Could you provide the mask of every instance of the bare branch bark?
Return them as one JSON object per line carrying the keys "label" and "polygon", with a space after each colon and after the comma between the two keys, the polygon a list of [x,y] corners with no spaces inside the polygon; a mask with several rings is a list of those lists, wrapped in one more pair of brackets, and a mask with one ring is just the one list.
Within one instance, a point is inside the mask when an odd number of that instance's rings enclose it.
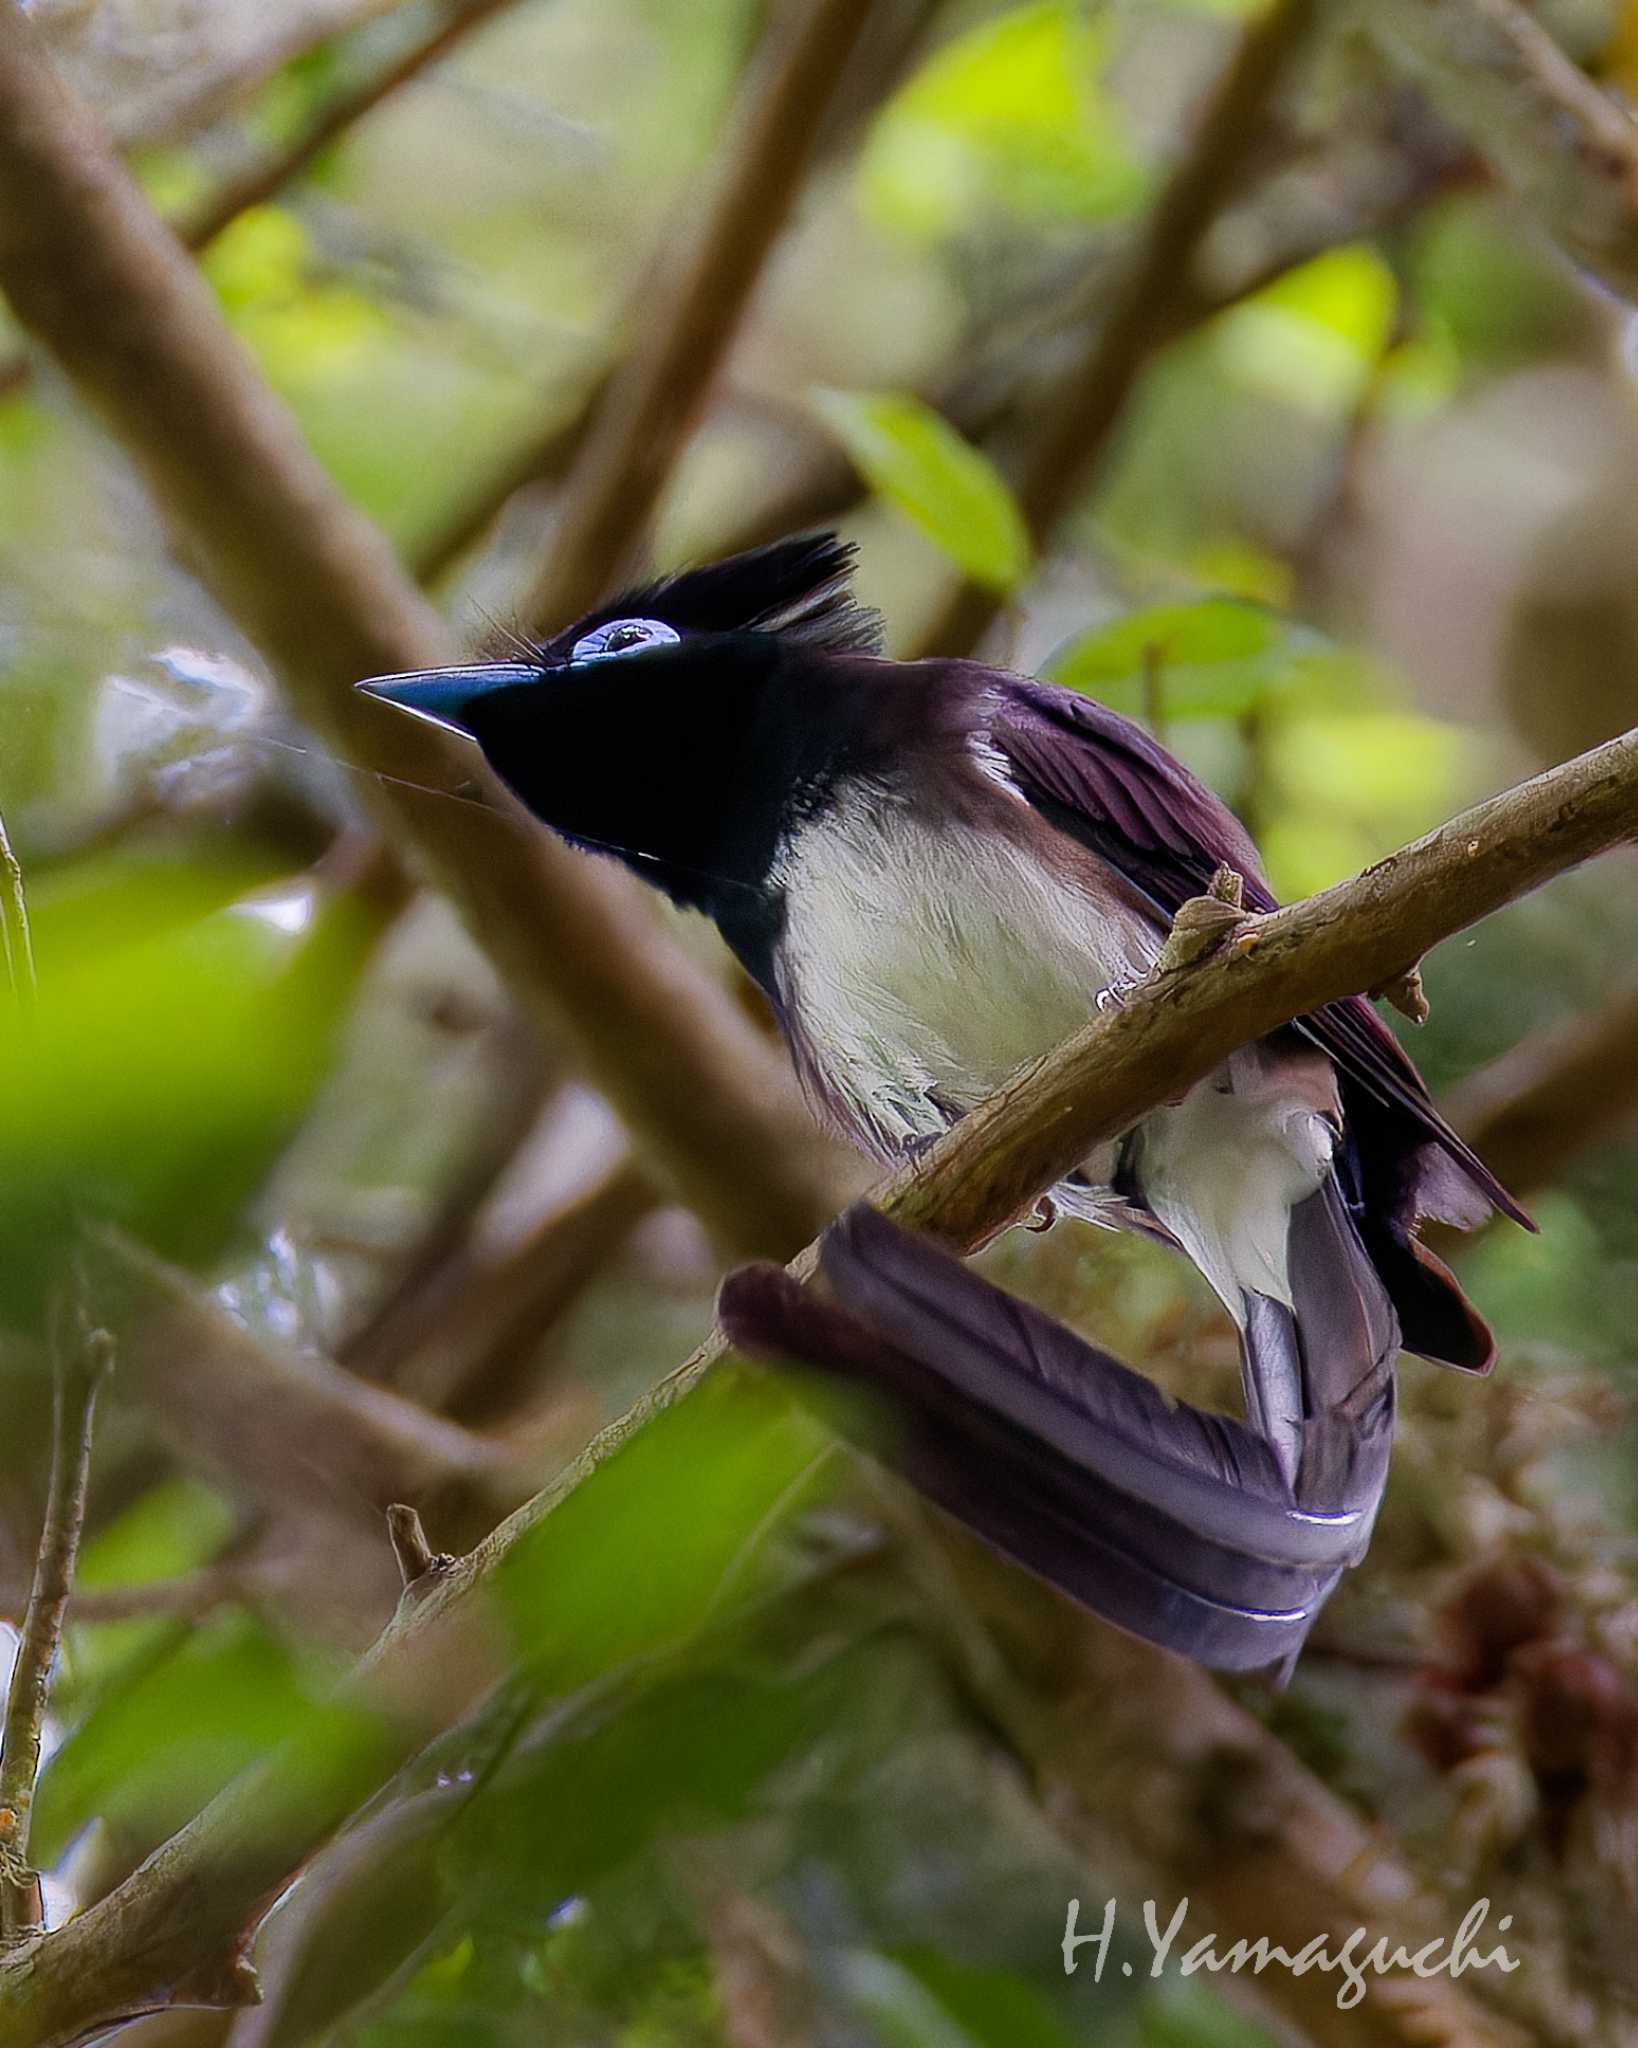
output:
{"label": "bare branch bark", "polygon": [[1590,81],[1517,0],[1364,0],[1357,10],[1360,28],[1423,89],[1432,104],[1571,257],[1624,299],[1638,298],[1638,125],[1619,104]]}
{"label": "bare branch bark", "polygon": [[[1050,535],[1100,460],[1143,370],[1163,343],[1174,336],[1195,291],[1190,282],[1201,240],[1222,208],[1234,196],[1263,138],[1263,119],[1319,18],[1319,0],[1277,0],[1265,17],[1246,31],[1233,61],[1209,100],[1197,132],[1153,209],[1127,279],[1084,362],[1064,381],[1051,405],[1043,408],[1014,488],[1030,531],[1038,543]],[[964,583],[925,635],[920,653],[966,653],[977,645],[1001,605],[996,592]]]}
{"label": "bare branch bark", "polygon": [[569,476],[550,558],[520,612],[535,630],[561,626],[603,597],[630,560],[737,331],[741,317],[798,193],[826,112],[870,9],[869,0],[807,0],[794,24],[781,21],[771,33],[779,39],[753,75],[723,158],[722,180],[672,293],[643,308],[643,331],[633,336],[633,351],[608,384]]}
{"label": "bare branch bark", "polygon": [[385,1510],[388,1535],[405,1591],[416,1587],[431,1574],[450,1567],[455,1561],[450,1554],[433,1551],[426,1537],[420,1515],[412,1505],[394,1502]]}
{"label": "bare branch bark", "polygon": [[485,1259],[470,1256],[451,1265],[439,1299],[423,1302],[425,1318],[413,1347],[394,1364],[393,1382],[415,1398],[476,1428],[504,1427],[536,1391],[530,1380],[530,1353],[661,1199],[651,1180],[628,1155],[614,1160],[589,1186],[544,1211],[504,1253]]}
{"label": "bare branch bark", "polygon": [[[1151,980],[964,1120],[879,1198],[885,1210],[962,1248],[972,1248],[1016,1217],[1092,1148],[1208,1073],[1233,1049],[1314,1007],[1391,978],[1436,943],[1583,860],[1638,835],[1638,731],[1481,804],[1352,880],[1234,931],[1215,952]],[[276,1757],[235,1784],[114,1893],[0,1970],[0,2048],[53,2048],[98,2021],[163,2002],[181,1972],[232,1943],[262,1899],[422,1737],[429,1716],[461,1711],[449,1687],[483,1682],[469,1645],[482,1620],[474,1595],[514,1544],[655,1413],[683,1398],[724,1351],[714,1339],[605,1432],[587,1451],[397,1616],[355,1678],[362,1697],[390,1697],[404,1712],[364,1755],[349,1758],[293,1807]],[[1095,1814],[1106,1790],[1075,1729],[1089,1699],[1102,1709],[1113,1692],[1141,1707],[1148,1740],[1185,1763],[1222,1752],[1223,1702],[1210,1682],[1168,1656],[1076,1616],[1072,1631],[1087,1683],[1047,1674],[1038,1754]],[[1265,1884],[1282,1899],[1282,1927],[1309,1913],[1311,1934],[1344,1915],[1366,1925],[1393,1903],[1392,1859],[1361,1865],[1358,1823],[1273,1740],[1231,1716],[1230,1757],[1241,1736],[1280,1788],[1277,1856],[1270,1852]],[[1394,2006],[1390,1987],[1367,1998],[1349,2043],[1409,2042],[1421,2017]],[[1507,2036],[1454,1986],[1445,2007],[1482,2042]],[[1385,1901],[1371,1870],[1390,1872]]]}
{"label": "bare branch bark", "polygon": [[0,9],[0,282],[21,322],[52,352],[137,465],[205,582],[277,668],[297,710],[345,760],[399,779],[380,784],[377,800],[437,883],[451,894],[530,1014],[558,1028],[670,1183],[726,1242],[745,1250],[789,1244],[833,1212],[849,1181],[838,1154],[819,1145],[783,1058],[756,1033],[711,976],[666,939],[637,883],[538,834],[417,792],[415,785],[448,789],[474,776],[473,756],[359,697],[350,686],[363,675],[436,665],[459,658],[445,625],[401,574],[382,535],[341,498],[224,323],[196,270],[154,216],[92,122],[52,74],[21,15]]}
{"label": "bare branch bark", "polygon": [[85,1511],[94,1414],[98,1391],[113,1361],[112,1340],[105,1330],[91,1325],[76,1278],[65,1283],[53,1315],[54,1408],[52,1466],[31,1592],[11,1674],[0,1738],[0,1952],[37,1932],[44,1922],[40,1880],[29,1864],[30,1823],[52,1676],[70,1596]]}
{"label": "bare branch bark", "polygon": [[186,1275],[109,1231],[92,1243],[100,1292],[121,1335],[121,1398],[140,1403],[175,1456],[277,1516],[296,1515],[330,1525],[341,1542],[373,1535],[390,1503],[410,1500],[470,1538],[526,1491],[528,1467],[504,1445],[439,1417],[386,1388],[369,1385],[321,1358],[262,1341],[237,1324]]}

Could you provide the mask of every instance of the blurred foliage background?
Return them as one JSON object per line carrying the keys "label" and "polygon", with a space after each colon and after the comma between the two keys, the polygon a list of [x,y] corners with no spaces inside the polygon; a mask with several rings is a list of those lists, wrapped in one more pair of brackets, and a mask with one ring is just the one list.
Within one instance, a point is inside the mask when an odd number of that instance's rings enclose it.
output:
{"label": "blurred foliage background", "polygon": [[[276,679],[196,583],[126,463],[53,370],[0,323],[0,807],[25,880],[39,997],[0,1046],[0,1614],[21,1616],[43,1497],[50,1398],[39,1312],[68,1231],[87,1216],[122,1350],[97,1440],[87,1541],[34,1825],[56,1915],[104,1893],[238,1771],[285,1745],[344,1743],[327,1688],[388,1618],[397,1589],[378,1510],[412,1497],[436,1546],[470,1544],[704,1335],[722,1254],[623,1165],[610,1113],[529,1029],[446,905],[424,896],[396,917],[352,885],[364,771],[317,748],[282,708]],[[960,573],[1001,599],[988,651],[1146,718],[1253,826],[1284,895],[1349,874],[1475,796],[1631,724],[1638,687],[1638,404],[1627,315],[1541,241],[1451,134],[1360,44],[1322,38],[1204,248],[1201,316],[1151,363],[1074,518],[1042,547],[1008,486],[1032,409],[1087,342],[1204,88],[1257,8],[1241,0],[951,0],[874,8],[805,187],[661,504],[647,552],[663,566],[830,517],[861,542],[861,592],[912,652]],[[1060,1967],[1065,1906],[1117,1888],[1069,1851],[926,1634],[870,1482],[778,1388],[745,1376],[664,1415],[512,1554],[495,1605],[502,1701],[410,1770],[278,1906],[258,1946],[269,2000],[255,2015],[146,2022],[131,2038],[259,2043],[813,2044],[813,2048],[1214,2048],[1269,2039],[1228,1982],[1151,1981],[1133,1935],[1095,1983]],[[381,525],[470,641],[507,626],[552,548],[565,450],[610,368],[665,306],[662,256],[693,216],[770,7],[747,0],[523,0],[496,6],[215,232],[200,260],[226,316],[342,488]],[[1501,1335],[1502,1366],[1483,1388],[1406,1368],[1404,1435],[1375,1551],[1332,1607],[1290,1693],[1254,1705],[1302,1756],[1463,1899],[1509,1885],[1538,1998],[1573,2038],[1633,2039],[1638,1692],[1630,1390],[1638,1353],[1638,1163],[1614,1070],[1582,1106],[1574,1160],[1533,1196],[1542,1236],[1498,1232],[1464,1254],[1464,1279]],[[182,220],[299,141],[461,12],[414,0],[36,0],[28,13],[168,216]],[[1428,963],[1432,1016],[1414,1048],[1437,1091],[1625,990],[1638,931],[1631,859],[1621,855],[1493,918]],[[1226,1388],[1230,1340],[1178,1262],[1071,1226],[991,1252],[988,1269],[1179,1387]],[[456,1419],[485,1453],[453,1478],[440,1451],[348,1454],[340,1371]],[[1540,1598],[1533,1633],[1597,1667],[1601,1722],[1559,1667],[1486,1664],[1487,1592],[1522,1570]],[[1567,0],[1537,12],[1613,92],[1638,88],[1638,9]],[[1537,1736],[1580,1715],[1601,1731],[1561,1754]],[[685,943],[727,977],[708,934],[676,919]]]}

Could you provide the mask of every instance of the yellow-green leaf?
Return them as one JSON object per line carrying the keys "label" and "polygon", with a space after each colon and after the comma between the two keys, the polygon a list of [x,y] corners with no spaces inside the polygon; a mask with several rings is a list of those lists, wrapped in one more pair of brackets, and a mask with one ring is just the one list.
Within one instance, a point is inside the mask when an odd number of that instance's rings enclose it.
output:
{"label": "yellow-green leaf", "polygon": [[1090,19],[1076,0],[1038,0],[971,27],[939,48],[886,108],[868,140],[859,171],[865,213],[901,234],[932,238],[973,232],[975,225],[998,212],[1038,220],[1105,220],[1138,207],[1150,182],[1132,147],[1123,109],[1102,82],[1111,38],[1107,24]]}
{"label": "yellow-green leaf", "polygon": [[970,578],[993,589],[1008,590],[1022,580],[1030,567],[1030,541],[1023,517],[1007,485],[991,463],[934,410],[916,398],[904,394],[818,390],[812,395],[816,408],[870,485],[920,530]]}

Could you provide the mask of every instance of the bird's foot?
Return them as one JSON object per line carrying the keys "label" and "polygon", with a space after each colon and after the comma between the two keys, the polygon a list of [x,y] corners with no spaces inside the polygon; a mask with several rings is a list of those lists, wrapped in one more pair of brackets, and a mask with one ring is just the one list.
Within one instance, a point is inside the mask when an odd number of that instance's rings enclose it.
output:
{"label": "bird's foot", "polygon": [[1059,1211],[1056,1203],[1051,1196],[1045,1194],[1038,1198],[1033,1215],[1023,1226],[1032,1233],[1039,1234],[1049,1230],[1058,1219]]}
{"label": "bird's foot", "polygon": [[1107,1013],[1124,1006],[1127,999],[1141,984],[1137,980],[1113,981],[1098,991],[1095,997],[1095,1007],[1099,1013]]}
{"label": "bird's foot", "polygon": [[[1191,966],[1215,951],[1237,927],[1250,927],[1255,915],[1242,906],[1242,876],[1224,865],[1215,871],[1206,893],[1186,900],[1177,910],[1169,934],[1156,959],[1154,971],[1156,975]],[[1248,951],[1254,937],[1248,928],[1241,943]]]}

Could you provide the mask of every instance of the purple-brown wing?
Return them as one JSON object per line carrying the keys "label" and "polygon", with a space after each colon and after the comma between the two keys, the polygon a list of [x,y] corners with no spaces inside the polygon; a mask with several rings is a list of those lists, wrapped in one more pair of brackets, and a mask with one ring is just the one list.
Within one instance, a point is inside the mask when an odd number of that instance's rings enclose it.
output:
{"label": "purple-brown wing", "polygon": [[[1242,874],[1247,906],[1263,912],[1277,907],[1248,835],[1219,799],[1134,724],[1094,702],[1053,686],[1009,678],[994,698],[988,729],[1022,794],[1053,823],[1111,864],[1169,920],[1184,900],[1202,892],[1217,866],[1225,864]],[[1435,1108],[1412,1061],[1368,1002],[1358,995],[1298,1019],[1298,1027],[1333,1059],[1346,1083],[1404,1118],[1421,1141],[1438,1147],[1492,1205],[1528,1228],[1531,1220]]]}

